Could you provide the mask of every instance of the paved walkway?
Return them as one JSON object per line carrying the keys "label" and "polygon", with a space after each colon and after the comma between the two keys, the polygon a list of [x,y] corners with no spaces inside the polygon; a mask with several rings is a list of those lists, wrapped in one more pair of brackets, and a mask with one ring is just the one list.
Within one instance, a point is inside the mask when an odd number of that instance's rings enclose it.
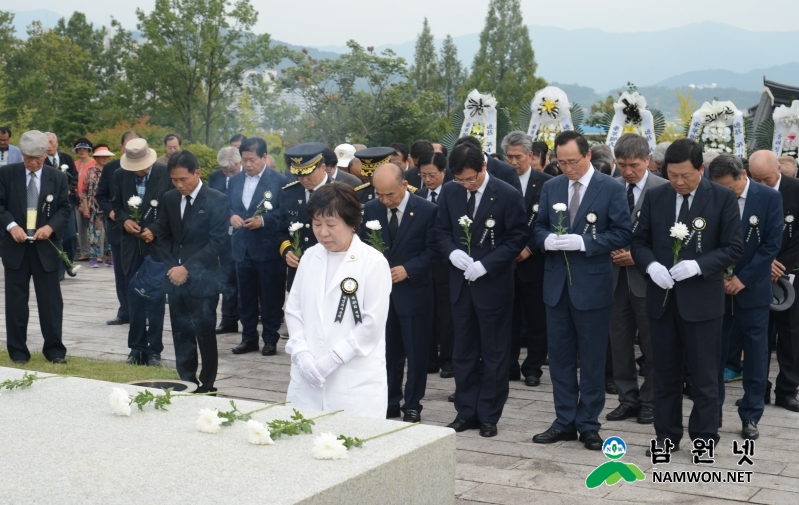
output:
{"label": "paved walkway", "polygon": [[[474,430],[458,435],[456,497],[457,504],[489,503],[518,505],[532,503],[554,504],[633,503],[706,504],[742,502],[791,505],[799,503],[799,414],[769,405],[759,426],[762,437],[757,441],[754,467],[742,469],[755,471],[750,484],[674,484],[652,483],[652,466],[643,453],[654,433],[652,427],[628,421],[604,424],[601,436],[621,436],[629,446],[624,462],[637,464],[647,475],[646,481],[587,489],[583,481],[593,469],[608,460],[599,452],[586,451],[577,441],[545,446],[531,444],[531,436],[545,430],[554,419],[551,383],[546,369],[540,387],[528,388],[521,382],[511,382],[510,396],[499,424],[499,436],[484,440]],[[69,355],[120,361],[127,356],[127,326],[105,326],[105,321],[114,317],[117,305],[111,269],[103,267],[92,271],[82,262],[83,267],[75,279],[68,278],[62,284],[65,302],[64,339]],[[237,357],[227,350],[239,342],[239,335],[224,335],[219,338],[220,358],[218,386],[227,396],[268,401],[284,400],[288,382],[289,358],[284,352],[285,339],[280,341],[278,355],[269,358],[253,353]],[[720,445],[716,453],[715,470],[738,470],[737,458],[731,454],[732,440],[739,440],[740,424],[733,404],[742,394],[741,382],[729,385]],[[455,410],[446,398],[454,389],[454,381],[430,374],[422,415],[424,423],[444,425],[454,420]],[[29,324],[29,343],[32,350],[40,348],[41,340],[33,290],[31,285],[31,320]],[[690,452],[684,450],[674,454],[670,465],[660,465],[659,470],[677,471],[694,469]],[[174,353],[167,310],[163,359],[174,367]],[[618,404],[615,398],[607,397],[605,414]],[[684,410],[686,426],[691,402],[686,400]],[[5,346],[5,328],[0,328],[0,345]],[[771,381],[776,375],[776,360],[772,360]],[[0,309],[5,317],[5,303]]]}

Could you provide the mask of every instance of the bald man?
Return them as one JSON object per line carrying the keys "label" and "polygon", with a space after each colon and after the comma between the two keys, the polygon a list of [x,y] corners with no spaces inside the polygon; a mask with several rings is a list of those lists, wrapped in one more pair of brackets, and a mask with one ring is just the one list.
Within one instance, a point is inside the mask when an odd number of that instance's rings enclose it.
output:
{"label": "bald man", "polygon": [[[749,159],[749,170],[753,180],[767,185],[779,191],[783,198],[784,228],[780,250],[772,265],[772,283],[781,276],[793,273],[799,263],[799,222],[796,221],[799,216],[799,181],[793,177],[782,175],[780,162],[772,151],[761,150],[752,154]],[[789,309],[782,311],[771,311],[770,323],[771,335],[776,331],[777,335],[776,350],[780,370],[776,380],[775,393],[775,404],[794,412],[799,412],[799,401],[795,398],[799,386],[799,303],[795,302]],[[766,392],[766,403],[770,403],[771,382],[768,382]],[[794,278],[794,288],[799,289],[799,285]]]}

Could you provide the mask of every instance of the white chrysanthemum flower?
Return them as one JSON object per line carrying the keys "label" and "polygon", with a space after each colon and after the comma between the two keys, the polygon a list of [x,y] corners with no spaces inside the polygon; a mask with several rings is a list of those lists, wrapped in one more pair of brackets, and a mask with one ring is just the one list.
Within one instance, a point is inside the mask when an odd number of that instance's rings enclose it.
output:
{"label": "white chrysanthemum flower", "polygon": [[266,210],[272,210],[273,208],[272,204],[270,202],[266,201],[265,201],[263,205]]}
{"label": "white chrysanthemum flower", "polygon": [[334,434],[327,432],[329,433],[321,433],[314,441],[313,456],[317,459],[341,459],[347,457],[347,449],[344,445],[343,441],[338,439]]}
{"label": "white chrysanthemum flower", "polygon": [[565,212],[567,209],[567,207],[565,203],[557,203],[553,205],[553,209],[557,212]]}
{"label": "white chrysanthemum flower", "polygon": [[142,204],[142,200],[141,197],[137,196],[134,195],[129,198],[128,202],[127,202],[129,207],[133,208],[137,208]]}
{"label": "white chrysanthemum flower", "polygon": [[303,228],[303,223],[297,222],[293,222],[295,223],[291,223],[288,229],[290,233],[294,233]]}
{"label": "white chrysanthemum flower", "polygon": [[81,267],[81,265],[74,265],[73,263],[72,272],[74,273],[78,271]]}
{"label": "white chrysanthemum flower", "polygon": [[225,420],[218,416],[218,409],[202,409],[196,423],[197,429],[204,433],[214,434],[220,431],[221,425]]}
{"label": "white chrysanthemum flower", "polygon": [[67,172],[69,168],[70,167],[66,164],[62,164],[60,167],[61,171],[63,172]]}
{"label": "white chrysanthemum flower", "polygon": [[688,226],[680,222],[676,222],[670,229],[670,236],[679,240],[683,240],[689,235],[689,231]]}
{"label": "white chrysanthemum flower", "polygon": [[255,445],[273,445],[274,443],[272,439],[270,430],[259,422],[254,420],[250,420],[247,422],[248,436],[248,443]]}
{"label": "white chrysanthemum flower", "polygon": [[473,221],[467,216],[461,216],[458,221],[459,225],[463,227],[470,227]]}
{"label": "white chrysanthemum flower", "polygon": [[109,396],[109,401],[114,414],[120,416],[131,416],[130,398],[128,394],[124,389],[118,388],[113,388],[112,392]]}
{"label": "white chrysanthemum flower", "polygon": [[367,221],[365,224],[366,228],[367,228],[374,231],[378,231],[382,229],[382,227],[379,221],[377,220],[370,220],[372,221]]}

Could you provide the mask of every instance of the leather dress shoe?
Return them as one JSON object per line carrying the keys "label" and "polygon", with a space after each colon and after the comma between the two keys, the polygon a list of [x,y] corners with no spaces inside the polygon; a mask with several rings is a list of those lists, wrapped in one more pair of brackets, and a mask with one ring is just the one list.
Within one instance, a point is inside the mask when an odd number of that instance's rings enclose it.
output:
{"label": "leather dress shoe", "polygon": [[436,364],[434,365],[428,364],[427,371],[428,374],[437,373],[438,373],[440,369],[438,365]]}
{"label": "leather dress shoe", "polygon": [[786,395],[782,396],[775,396],[775,405],[779,406],[791,411],[799,412],[799,401],[797,401],[796,397],[791,395]]}
{"label": "leather dress shoe", "polygon": [[759,438],[759,431],[756,423],[752,420],[747,419],[742,421],[742,430],[741,434],[744,439],[749,439],[754,440]]}
{"label": "leather dress shoe", "polygon": [[162,365],[161,360],[159,355],[153,354],[146,357],[146,364],[147,366],[156,367],[161,367]]}
{"label": "leather dress shoe", "polygon": [[238,333],[238,323],[230,324],[225,325],[221,324],[215,328],[215,333],[218,334],[234,333]]}
{"label": "leather dress shoe", "polygon": [[265,343],[262,350],[262,355],[265,356],[272,356],[276,355],[276,345],[274,344],[269,343]]}
{"label": "leather dress shoe", "polygon": [[579,440],[584,443],[585,448],[591,450],[601,450],[604,441],[600,436],[596,430],[590,430],[580,434]]}
{"label": "leather dress shoe", "polygon": [[511,371],[509,374],[509,380],[512,381],[517,381],[521,380],[521,375],[520,371]]}
{"label": "leather dress shoe", "polygon": [[204,394],[208,396],[217,396],[217,388],[213,387],[209,388],[206,388],[201,386],[196,389],[194,394]]}
{"label": "leather dress shoe", "polygon": [[407,410],[403,417],[403,422],[413,423],[417,423],[421,422],[420,412],[415,410]]}
{"label": "leather dress shoe", "polygon": [[488,438],[496,436],[498,432],[497,429],[496,424],[488,423],[480,423],[479,432],[480,436]]}
{"label": "leather dress shoe", "polygon": [[531,387],[535,387],[540,385],[540,378],[533,376],[529,376],[525,378],[525,385]]}
{"label": "leather dress shoe", "polygon": [[[660,440],[656,440],[656,448],[661,449],[661,451],[664,447],[664,441]],[[674,444],[674,445],[670,452],[676,452],[680,450],[680,448],[679,444]],[[648,448],[645,453],[645,454],[648,458],[652,456],[651,449],[652,448]]]}
{"label": "leather dress shoe", "polygon": [[442,378],[452,378],[454,377],[454,373],[453,369],[451,365],[447,366],[448,365],[445,365],[441,367],[440,376]]}
{"label": "leather dress shoe", "polygon": [[125,364],[132,365],[138,365],[142,364],[142,360],[140,355],[134,354],[132,354],[127,357]]}
{"label": "leather dress shoe", "polygon": [[561,441],[570,441],[577,440],[578,436],[576,432],[564,432],[552,427],[544,432],[534,436],[532,439],[533,443],[546,444],[555,443]]}
{"label": "leather dress shoe", "polygon": [[129,321],[124,320],[118,317],[114,318],[114,319],[106,321],[106,325],[120,325],[129,324]]}
{"label": "leather dress shoe", "polygon": [[455,401],[455,393],[454,393],[448,396],[448,402],[454,403]]}
{"label": "leather dress shoe", "polygon": [[26,359],[22,359],[20,360],[12,360],[13,364],[18,365],[24,365],[28,363],[30,361]]}
{"label": "leather dress shoe", "polygon": [[386,419],[390,419],[397,418],[401,417],[401,411],[399,407],[398,406],[396,407],[389,407],[387,410]]}
{"label": "leather dress shoe", "polygon": [[654,421],[654,409],[650,407],[646,406],[641,406],[637,418],[637,423],[642,424],[652,424]]}
{"label": "leather dress shoe", "polygon": [[243,341],[235,347],[231,349],[234,354],[243,354],[251,352],[256,352],[260,349],[257,341]]}
{"label": "leather dress shoe", "polygon": [[49,359],[50,362],[54,364],[59,364],[66,365],[67,363],[68,362],[64,359],[66,358],[58,357],[55,358]]}
{"label": "leather dress shoe", "polygon": [[476,429],[480,428],[480,423],[475,419],[467,421],[459,419],[455,419],[452,423],[448,424],[446,427],[453,429],[457,433],[459,433],[467,430]]}
{"label": "leather dress shoe", "polygon": [[618,392],[618,388],[615,383],[611,382],[606,382],[605,386],[605,390],[607,394],[613,395],[617,395],[619,391]]}
{"label": "leather dress shoe", "polygon": [[640,409],[627,404],[622,403],[612,411],[605,416],[608,421],[620,421],[637,415]]}

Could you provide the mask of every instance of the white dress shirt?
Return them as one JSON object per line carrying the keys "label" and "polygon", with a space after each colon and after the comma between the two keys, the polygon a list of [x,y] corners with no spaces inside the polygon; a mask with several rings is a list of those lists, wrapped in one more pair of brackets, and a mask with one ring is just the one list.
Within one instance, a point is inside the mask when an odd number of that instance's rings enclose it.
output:
{"label": "white dress shirt", "polygon": [[[313,192],[317,190],[323,186],[328,182],[328,176],[326,175],[324,180],[319,184],[313,188]],[[305,195],[306,203],[310,200],[311,192],[307,189],[305,189]]]}
{"label": "white dress shirt", "polygon": [[[41,185],[42,169],[36,172],[35,185],[37,188],[37,193],[41,194]],[[26,169],[25,188],[26,192],[32,176],[32,172]],[[9,231],[13,228],[18,225],[14,220],[7,226],[6,230]]]}
{"label": "white dress shirt", "polygon": [[748,191],[750,186],[750,182],[747,177],[747,182],[744,190],[740,196],[739,196],[737,201],[739,209],[740,216],[742,219],[743,215],[747,197],[748,195]]}
{"label": "white dress shirt", "polygon": [[[190,194],[191,200],[191,206],[195,204],[197,196],[202,186],[202,181],[200,181],[194,191]],[[186,205],[186,197],[183,195],[181,195],[181,205],[180,203],[181,218],[183,218]]]}
{"label": "white dress shirt", "polygon": [[774,190],[779,191],[779,189],[780,185],[782,176],[780,173],[780,175],[777,182],[773,188]]}
{"label": "white dress shirt", "polygon": [[[398,225],[401,224],[402,218],[405,212],[406,207],[408,202],[410,198],[410,193],[407,191],[405,191],[405,195],[400,203],[397,208],[397,213]],[[392,213],[391,209],[387,209],[387,217],[390,222]]]}
{"label": "white dress shirt", "polygon": [[[641,194],[642,194],[644,188],[648,177],[649,177],[649,170],[646,170],[642,179],[635,184],[633,188],[634,201],[634,205],[637,205]],[[630,183],[626,183],[625,191],[630,187]]]}
{"label": "white dress shirt", "polygon": [[426,198],[427,201],[433,202],[433,201],[432,197],[434,192],[436,195],[436,203],[437,203],[440,196],[442,186],[440,186],[435,189],[426,188],[428,189],[428,190]]}
{"label": "white dress shirt", "polygon": [[527,171],[523,174],[519,176],[520,181],[522,190],[522,194],[525,198],[532,169],[530,166]]}
{"label": "white dress shirt", "polygon": [[57,152],[52,156],[48,156],[48,158],[51,162],[53,167],[60,169],[60,158]]}
{"label": "white dress shirt", "polygon": [[[486,170],[485,177],[483,183],[476,191],[474,196],[475,200],[474,213],[476,215],[482,197],[484,193],[488,183],[490,177],[488,172]],[[470,196],[470,190],[467,190],[466,196],[467,198],[467,203]]]}
{"label": "white dress shirt", "polygon": [[[680,211],[680,207],[683,201],[683,196],[677,192],[676,197],[675,223],[678,221]],[[688,196],[688,201],[689,211],[696,192],[698,188],[698,185]],[[682,223],[687,225],[689,223]]]}
{"label": "white dress shirt", "polygon": [[[580,200],[581,204],[584,199],[586,192],[588,186],[592,178],[595,170],[592,164],[588,170],[578,181],[580,182],[581,186],[579,189]],[[573,186],[575,181],[569,179],[568,194],[568,198],[567,207],[570,207],[571,200],[573,195]]]}
{"label": "white dress shirt", "polygon": [[254,176],[246,175],[243,188],[242,197],[242,202],[247,210],[249,208],[256,188],[259,183],[262,176],[267,167],[265,164],[260,173]]}

